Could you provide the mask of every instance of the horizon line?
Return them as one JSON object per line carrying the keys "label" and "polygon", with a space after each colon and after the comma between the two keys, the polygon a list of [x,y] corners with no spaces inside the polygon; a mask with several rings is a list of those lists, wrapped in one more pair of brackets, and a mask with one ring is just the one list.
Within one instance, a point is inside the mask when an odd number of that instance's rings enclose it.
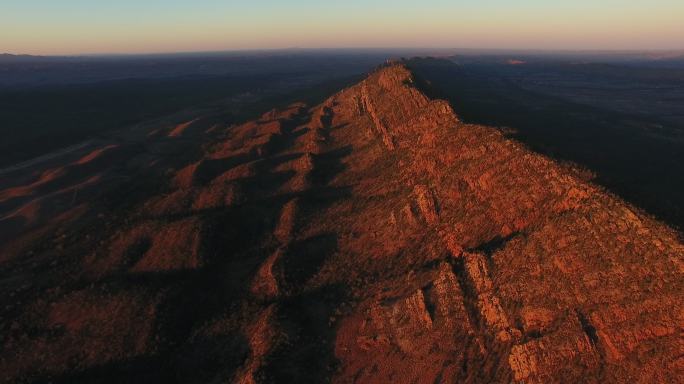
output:
{"label": "horizon line", "polygon": [[247,53],[301,51],[409,51],[413,50],[420,51],[441,50],[460,51],[496,52],[575,53],[611,53],[615,54],[642,53],[679,53],[684,55],[684,48],[642,48],[624,49],[602,48],[490,48],[464,47],[423,47],[419,46],[395,47],[351,47],[297,47],[275,48],[253,48],[206,50],[159,51],[139,52],[112,52],[88,53],[42,54],[14,53],[10,52],[0,52],[0,56],[30,57],[43,58],[114,57],[137,56],[165,56],[199,54]]}

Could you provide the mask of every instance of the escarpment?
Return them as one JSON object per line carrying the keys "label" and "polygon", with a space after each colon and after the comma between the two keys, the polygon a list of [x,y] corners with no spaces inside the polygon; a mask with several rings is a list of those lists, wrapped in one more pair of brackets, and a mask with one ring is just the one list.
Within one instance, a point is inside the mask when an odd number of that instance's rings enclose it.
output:
{"label": "escarpment", "polygon": [[[198,132],[196,121],[174,128],[165,140],[180,140],[195,133],[204,139],[200,155],[167,171],[162,192],[145,197],[119,214],[113,225],[84,228],[65,218],[62,225],[79,235],[59,249],[50,247],[53,232],[41,232],[42,242],[7,260],[2,284],[12,292],[3,312],[2,380],[214,382],[502,383],[599,382],[670,383],[684,378],[683,246],[677,233],[551,159],[535,154],[494,128],[462,123],[445,101],[430,99],[418,88],[409,70],[399,63],[379,68],[358,84],[342,90],[317,106],[296,105],[268,112],[255,121]],[[39,277],[27,287],[11,278],[36,269]]]}

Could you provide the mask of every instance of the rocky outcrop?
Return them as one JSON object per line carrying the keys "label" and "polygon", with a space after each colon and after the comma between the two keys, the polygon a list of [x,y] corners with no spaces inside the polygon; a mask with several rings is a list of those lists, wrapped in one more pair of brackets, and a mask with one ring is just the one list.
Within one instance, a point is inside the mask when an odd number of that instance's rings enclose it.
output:
{"label": "rocky outcrop", "polygon": [[365,84],[361,88],[361,102],[363,106],[363,110],[367,112],[374,126],[381,138],[386,147],[390,150],[394,149],[395,147],[393,140],[383,121],[379,118],[369,94],[368,90]]}
{"label": "rocky outcrop", "polygon": [[436,224],[439,220],[437,207],[436,200],[433,195],[431,190],[427,186],[423,185],[416,185],[414,188],[414,192],[416,196],[416,201],[422,215],[429,224]]}
{"label": "rocky outcrop", "polygon": [[[343,358],[350,358],[358,363],[343,367],[343,375],[350,375],[355,372],[355,377],[361,382],[386,382],[395,379],[408,382],[433,380],[443,374],[445,382],[455,382],[465,374],[462,370],[467,354],[483,353],[482,340],[477,336],[464,302],[464,295],[457,277],[450,264],[444,262],[423,277],[422,287],[399,297],[383,297],[375,299],[368,307],[363,306],[360,311],[343,322],[337,337],[338,355]],[[362,369],[363,365],[376,367],[372,370]]]}
{"label": "rocky outcrop", "polygon": [[600,357],[589,336],[582,330],[580,322],[576,317],[571,315],[555,331],[537,339],[532,340],[524,344],[517,345],[512,348],[508,360],[512,370],[514,380],[529,383],[566,382],[575,382],[585,380],[593,376],[600,363]]}
{"label": "rocky outcrop", "polygon": [[488,263],[484,255],[480,253],[465,253],[463,257],[465,268],[465,275],[469,285],[475,295],[478,312],[486,327],[496,338],[499,342],[508,342],[519,333],[517,330],[512,330],[507,316],[500,303],[500,300],[494,292],[494,286],[489,275]]}

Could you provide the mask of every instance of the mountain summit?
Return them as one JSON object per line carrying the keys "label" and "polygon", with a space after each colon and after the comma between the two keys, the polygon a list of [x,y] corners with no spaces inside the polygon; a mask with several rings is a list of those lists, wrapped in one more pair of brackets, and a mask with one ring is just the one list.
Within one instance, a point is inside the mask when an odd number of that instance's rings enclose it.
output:
{"label": "mountain summit", "polygon": [[[583,171],[532,152],[497,129],[463,123],[445,101],[428,99],[410,71],[399,62],[379,68],[360,83],[343,90],[313,108],[300,104],[268,112],[256,120],[230,127],[202,118],[165,128],[149,128],[137,144],[103,143],[74,150],[75,158],[18,181],[2,181],[0,193],[0,228],[5,228],[2,250],[2,348],[0,366],[3,381],[102,382],[356,382],[360,383],[551,382],[673,382],[684,376],[682,349],[684,247],[674,231],[590,182]],[[153,188],[113,181],[123,171],[133,180],[161,180]],[[174,151],[180,143],[194,143],[192,150]],[[29,272],[38,278],[21,278]]]}

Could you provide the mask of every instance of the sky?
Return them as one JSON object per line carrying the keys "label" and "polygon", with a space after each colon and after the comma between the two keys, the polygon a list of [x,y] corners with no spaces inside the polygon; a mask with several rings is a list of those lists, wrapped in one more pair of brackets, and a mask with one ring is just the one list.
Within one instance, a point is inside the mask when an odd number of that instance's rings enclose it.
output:
{"label": "sky", "polygon": [[684,49],[684,0],[469,0],[352,0],[336,1],[314,0],[192,0],[0,0],[0,53],[53,55],[76,54],[144,53],[293,48],[371,48],[375,47],[519,49],[600,49],[629,50]]}

